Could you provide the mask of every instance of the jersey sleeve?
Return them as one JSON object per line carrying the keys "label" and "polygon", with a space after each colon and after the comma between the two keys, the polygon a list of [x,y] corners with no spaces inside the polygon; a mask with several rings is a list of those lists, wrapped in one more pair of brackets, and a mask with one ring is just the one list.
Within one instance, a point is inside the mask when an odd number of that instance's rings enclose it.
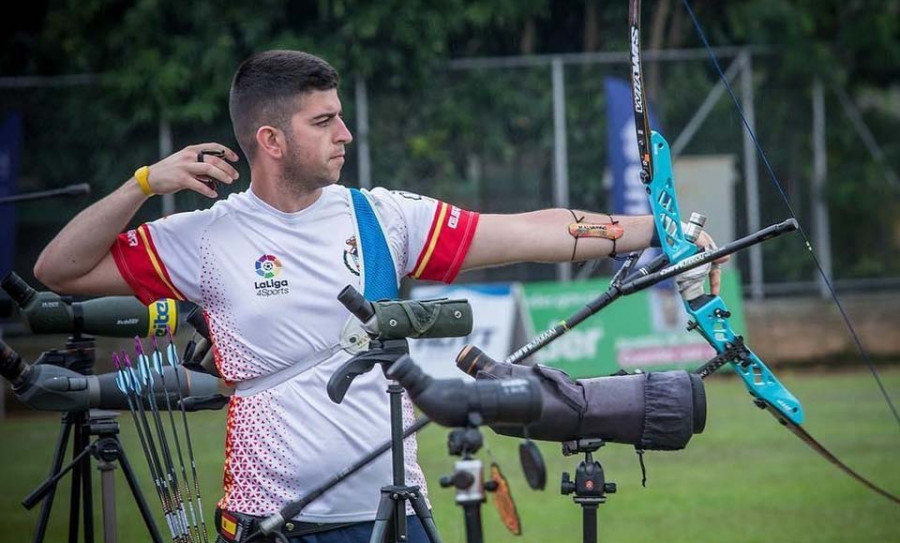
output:
{"label": "jersey sleeve", "polygon": [[148,304],[161,298],[171,298],[182,300],[199,301],[200,238],[209,214],[204,212],[191,212],[178,214],[144,224],[135,229],[126,231],[118,236],[111,250],[112,255],[120,273],[142,303]]}
{"label": "jersey sleeve", "polygon": [[391,191],[377,187],[371,193],[378,206],[394,212],[398,219],[397,224],[387,224],[389,240],[395,253],[402,256],[397,269],[403,275],[418,279],[430,280],[450,283],[454,281],[460,270],[473,238],[480,214],[435,199],[403,191]]}

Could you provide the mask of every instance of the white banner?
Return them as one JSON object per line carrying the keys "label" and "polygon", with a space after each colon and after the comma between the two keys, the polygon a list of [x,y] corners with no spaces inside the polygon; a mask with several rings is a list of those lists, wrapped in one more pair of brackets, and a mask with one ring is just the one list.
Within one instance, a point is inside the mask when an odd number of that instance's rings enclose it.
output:
{"label": "white banner", "polygon": [[456,368],[455,362],[456,356],[465,345],[471,344],[479,348],[492,358],[502,361],[510,353],[517,305],[518,288],[513,284],[469,284],[456,286],[438,285],[427,285],[414,287],[411,292],[411,299],[449,298],[454,299],[467,299],[473,310],[473,332],[466,337],[450,338],[410,339],[410,354],[413,359],[426,373],[436,378],[465,378],[466,374]]}

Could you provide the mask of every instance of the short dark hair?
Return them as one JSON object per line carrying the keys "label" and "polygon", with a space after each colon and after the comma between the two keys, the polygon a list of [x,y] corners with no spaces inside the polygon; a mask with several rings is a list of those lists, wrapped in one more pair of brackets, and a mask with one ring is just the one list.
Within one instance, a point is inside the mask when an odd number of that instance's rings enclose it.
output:
{"label": "short dark hair", "polygon": [[323,59],[305,52],[289,50],[272,50],[255,54],[243,62],[235,73],[230,90],[229,109],[235,135],[238,142],[248,159],[253,159],[257,147],[255,135],[260,126],[269,125],[282,129],[286,129],[302,95],[308,92],[336,89],[339,84],[339,76],[336,70]]}

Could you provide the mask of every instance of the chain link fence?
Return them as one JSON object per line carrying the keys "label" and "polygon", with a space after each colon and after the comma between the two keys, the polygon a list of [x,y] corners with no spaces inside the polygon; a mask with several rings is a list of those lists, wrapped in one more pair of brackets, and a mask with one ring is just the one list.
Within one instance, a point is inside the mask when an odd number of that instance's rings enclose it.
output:
{"label": "chain link fence", "polygon": [[[358,186],[360,174],[371,175],[371,184],[419,192],[482,212],[509,213],[553,206],[559,124],[555,123],[551,57],[524,57],[481,63],[465,61],[435,72],[424,87],[404,93],[373,77],[365,85],[369,169],[361,173],[355,152],[359,144],[356,79],[347,76],[342,89],[346,121],[357,137],[344,170],[344,183]],[[899,188],[890,166],[899,162],[900,144],[888,137],[895,130],[900,113],[885,110],[864,99],[848,100],[840,86],[824,83],[824,134],[827,180],[821,192],[814,188],[813,81],[798,81],[781,73],[778,54],[753,54],[752,86],[757,135],[782,188],[772,184],[765,163],[759,161],[758,223],[763,226],[786,219],[792,213],[780,195],[781,190],[802,225],[813,238],[814,201],[820,192],[827,207],[833,279],[840,289],[896,288],[900,283],[900,222],[896,221]],[[41,247],[76,213],[126,180],[137,166],[157,160],[160,148],[159,119],[128,122],[128,104],[117,110],[95,106],[108,82],[87,78],[83,81],[0,85],[3,113],[19,112],[24,123],[18,191],[24,193],[88,181],[95,189],[90,197],[38,201],[0,207],[0,213],[16,213],[14,269],[27,280]],[[607,184],[608,142],[604,80],[608,77],[628,78],[628,65],[616,57],[573,55],[563,57],[565,141],[569,206],[605,212],[611,206]],[[644,55],[648,98],[670,143],[689,125],[719,80],[703,55],[692,53],[679,60],[655,60],[651,51]],[[742,237],[753,223],[748,205],[742,119],[726,94],[705,106],[708,111],[680,156],[732,155],[735,167],[733,232]],[[799,234],[764,243],[761,250],[763,292],[767,295],[817,292],[815,263]],[[219,141],[236,149],[224,101],[216,117],[202,124],[171,123],[173,149],[204,141]],[[525,264],[465,274],[462,281],[547,280],[558,276],[553,265]],[[207,206],[212,202],[194,194],[177,194],[174,202],[178,212]],[[158,218],[162,208],[156,199],[142,209],[135,221]],[[749,259],[744,253],[735,259],[746,283],[751,275]],[[251,177],[244,162],[236,191],[246,188]],[[609,273],[608,262],[592,273]],[[734,56],[721,60],[727,69]]]}

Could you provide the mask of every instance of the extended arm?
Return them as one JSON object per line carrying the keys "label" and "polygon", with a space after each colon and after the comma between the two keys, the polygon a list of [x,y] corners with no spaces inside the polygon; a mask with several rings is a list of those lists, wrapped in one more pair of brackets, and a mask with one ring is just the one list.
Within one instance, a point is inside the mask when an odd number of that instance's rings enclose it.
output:
{"label": "extended arm", "polygon": [[[34,268],[35,277],[54,291],[76,294],[132,294],[132,290],[120,275],[110,253],[110,249],[119,233],[123,231],[136,212],[149,197],[133,176],[115,191],[78,214],[43,250]],[[196,177],[208,176],[229,184],[238,176],[237,171],[225,160],[210,156],[202,163],[197,161],[197,153],[202,149],[223,149],[227,159],[233,161],[239,159],[234,152],[219,144],[205,144],[188,147],[150,166],[147,181],[153,194],[167,194],[190,188],[213,199],[218,195]]]}
{"label": "extended arm", "polygon": [[[617,254],[644,249],[650,245],[654,229],[653,217],[649,215],[634,216],[601,214],[575,210],[574,215],[568,209],[548,209],[534,212],[509,215],[481,215],[472,243],[463,264],[463,270],[530,261],[535,262],[561,262],[590,260],[610,256],[614,249]],[[622,228],[621,235],[614,241],[600,237],[581,237],[576,239],[569,231],[569,225],[575,223],[577,218],[583,224],[609,225],[613,223]],[[718,293],[720,281],[720,271],[714,267],[709,276],[711,292]],[[698,241],[698,245],[705,247],[714,246],[712,239],[704,232]],[[726,261],[726,256],[719,263]]]}
{"label": "extended arm", "polygon": [[[613,240],[596,237],[578,237],[576,254],[573,260],[576,239],[568,232],[568,226],[576,221],[567,209],[548,209],[539,211],[510,215],[482,214],[475,235],[462,269],[471,269],[526,261],[541,262],[558,262],[590,260],[608,256],[613,250]],[[623,229],[622,235],[616,240],[615,249],[618,254],[648,247],[653,233],[653,222],[651,216],[622,216],[616,215],[611,218]],[[609,224],[611,216],[575,210],[575,215],[578,219],[585,218],[581,223]]]}

